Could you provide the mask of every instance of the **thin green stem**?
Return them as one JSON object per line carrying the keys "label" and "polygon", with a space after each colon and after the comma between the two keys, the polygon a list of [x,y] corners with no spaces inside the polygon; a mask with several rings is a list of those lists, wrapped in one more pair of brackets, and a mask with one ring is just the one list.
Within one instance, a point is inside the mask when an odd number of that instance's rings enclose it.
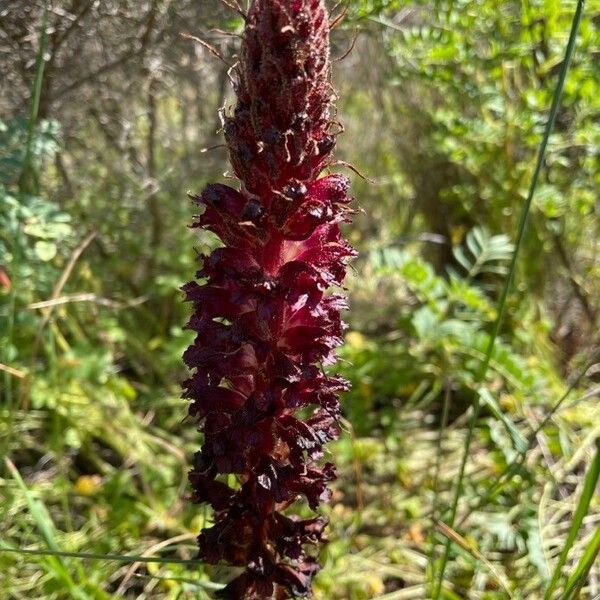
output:
{"label": "thin green stem", "polygon": [[[195,560],[128,555],[102,554],[79,552],[74,552],[43,550],[12,548],[4,545],[0,545],[0,553],[3,552],[47,557],[68,558],[76,558],[90,560],[97,560],[114,561],[126,563],[133,563],[137,562],[144,563],[175,564],[188,565],[201,565],[201,561]],[[197,580],[188,580],[189,582],[204,588],[214,590],[219,590],[226,586],[211,581]]]}
{"label": "thin green stem", "polygon": [[[45,64],[44,57],[47,35],[48,6],[45,5],[40,33],[40,42],[36,60],[36,69],[32,92],[32,99],[23,161],[20,166],[19,189],[21,193],[31,191],[28,187],[30,182],[29,177],[31,170],[32,150],[35,128],[40,102],[43,73]],[[12,358],[12,345],[13,341],[17,295],[17,286],[21,284],[16,277],[10,292],[7,321],[6,338],[1,342],[4,348],[3,357],[4,363],[9,364]],[[6,438],[2,445],[2,455],[6,456],[9,452],[13,427],[13,419],[14,389],[12,377],[9,373],[4,373],[7,428]],[[15,263],[22,259],[20,248],[20,228],[17,228],[13,240],[13,251]]]}
{"label": "thin green stem", "polygon": [[[484,360],[477,378],[478,383],[482,383],[486,376],[493,353],[495,343],[501,328],[506,308],[506,304],[515,274],[517,259],[523,242],[532,202],[542,168],[549,138],[554,126],[567,74],[571,61],[577,35],[583,12],[584,0],[578,0],[578,2],[556,88],[554,93],[549,116],[538,152],[536,164],[526,200],[520,215],[517,237],[508,272],[499,302],[497,317],[488,343]],[[464,445],[460,468],[452,501],[448,526],[453,528],[461,495],[464,476],[475,427],[480,411],[480,398],[478,392],[474,397],[468,430]],[[433,600],[438,600],[440,595],[450,551],[451,540],[446,539],[442,561],[433,596]]]}
{"label": "thin green stem", "polygon": [[48,7],[46,3],[43,15],[40,36],[40,43],[36,60],[36,69],[33,87],[32,97],[25,150],[19,181],[19,188],[21,192],[31,192],[30,186],[31,182],[30,178],[31,172],[32,150],[35,128],[37,121],[41,96],[41,92],[45,62],[44,57],[47,35]]}
{"label": "thin green stem", "polygon": [[432,526],[428,541],[430,546],[429,553],[429,563],[431,566],[431,575],[433,580],[434,573],[433,569],[436,545],[433,525],[434,525],[438,517],[439,505],[438,489],[442,460],[442,447],[447,425],[450,401],[451,383],[446,380],[440,428],[436,444],[436,459],[433,483],[432,488],[434,496],[431,514]]}
{"label": "thin green stem", "polygon": [[573,380],[563,395],[532,433],[530,439],[535,440],[538,434],[543,430],[554,415],[562,406],[570,394],[579,384],[587,372],[600,356],[600,347],[593,352],[593,353],[589,361]]}
{"label": "thin green stem", "polygon": [[[0,413],[0,418],[5,413],[7,423],[6,438],[2,445],[2,454],[6,456],[9,451],[11,439],[12,426],[14,415],[13,406],[14,402],[13,395],[13,375],[6,371],[3,373],[4,379],[4,389],[5,411]],[[15,286],[18,284],[16,282],[11,287],[7,309],[8,313],[7,318],[6,337],[2,340],[3,354],[3,362],[9,365],[12,358],[12,347],[15,321],[16,299],[17,294]]]}
{"label": "thin green stem", "polygon": [[436,461],[434,479],[433,483],[434,499],[432,513],[434,519],[436,518],[439,505],[437,493],[442,460],[441,461],[442,450],[442,446],[448,419],[451,387],[451,382],[446,382],[443,404],[441,421],[439,435],[436,444]]}
{"label": "thin green stem", "polygon": [[0,548],[0,553],[2,552],[40,556],[51,556],[69,558],[75,558],[91,560],[99,560],[114,561],[128,563],[140,562],[145,563],[179,564],[188,565],[196,565],[203,564],[199,561],[194,559],[184,559],[155,557],[132,555],[100,554],[81,552],[75,552],[48,550],[42,550],[14,548],[4,546]]}

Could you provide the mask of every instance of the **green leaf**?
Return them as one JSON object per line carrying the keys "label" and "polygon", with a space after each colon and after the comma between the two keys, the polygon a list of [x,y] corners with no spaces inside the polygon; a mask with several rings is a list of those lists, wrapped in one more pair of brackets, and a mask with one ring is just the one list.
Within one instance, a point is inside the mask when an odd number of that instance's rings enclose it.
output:
{"label": "green leaf", "polygon": [[500,263],[510,261],[514,247],[507,236],[503,234],[492,236],[485,228],[475,227],[466,234],[465,247],[460,246],[453,248],[454,257],[465,270],[469,279],[476,277],[479,273],[486,272],[505,274],[508,270]]}
{"label": "green leaf", "polygon": [[464,267],[468,274],[472,270],[473,265],[472,261],[468,259],[462,247],[457,247],[453,249],[453,253],[455,258],[460,265]]}
{"label": "green leaf", "polygon": [[435,338],[439,322],[438,318],[432,310],[429,307],[425,306],[417,310],[413,315],[412,322],[418,337],[421,341],[429,341]]}
{"label": "green leaf", "polygon": [[55,243],[41,240],[37,240],[34,246],[34,250],[39,259],[45,262],[52,260],[57,254],[57,247]]}
{"label": "green leaf", "polygon": [[528,442],[511,420],[505,415],[493,396],[487,388],[481,386],[478,391],[480,397],[484,405],[486,405],[497,419],[502,422],[512,440],[514,449],[518,452],[525,452],[528,447]]}

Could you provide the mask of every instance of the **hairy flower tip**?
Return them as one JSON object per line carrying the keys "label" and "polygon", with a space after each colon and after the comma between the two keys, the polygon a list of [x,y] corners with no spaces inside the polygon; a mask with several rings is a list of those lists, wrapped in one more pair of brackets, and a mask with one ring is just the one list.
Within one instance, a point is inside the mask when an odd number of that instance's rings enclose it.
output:
{"label": "hairy flower tip", "polygon": [[221,593],[221,597],[239,600],[281,599],[310,596],[312,579],[319,567],[315,556],[327,521],[319,516],[304,520],[289,514],[293,504],[303,499],[313,511],[331,495],[327,485],[336,477],[333,464],[322,462],[325,445],[339,436],[339,394],[349,388],[346,380],[323,373],[323,366],[334,364],[345,326],[340,313],[347,308],[344,297],[327,290],[342,285],[348,263],[356,253],[341,236],[340,224],[350,220],[349,179],[336,173],[318,178],[323,163],[333,144],[328,121],[331,94],[328,57],[328,19],[322,0],[255,0],[249,13],[237,89],[240,103],[225,129],[233,163],[243,184],[240,191],[219,183],[210,185],[194,200],[203,210],[192,226],[216,233],[223,245],[207,256],[201,255],[197,279],[182,288],[194,309],[187,327],[198,335],[183,357],[193,374],[184,384],[184,397],[190,400],[189,413],[198,423],[205,437],[189,475],[195,502],[211,504],[215,523],[201,532],[198,540],[201,559],[210,564],[225,563],[242,570]]}
{"label": "hairy flower tip", "polygon": [[236,90],[238,102],[233,116],[225,118],[225,133],[234,170],[249,191],[256,193],[266,190],[282,190],[290,180],[307,181],[317,175],[335,145],[335,136],[331,131],[331,110],[334,94],[330,81],[329,40],[329,22],[324,0],[254,0],[249,10],[237,74]]}

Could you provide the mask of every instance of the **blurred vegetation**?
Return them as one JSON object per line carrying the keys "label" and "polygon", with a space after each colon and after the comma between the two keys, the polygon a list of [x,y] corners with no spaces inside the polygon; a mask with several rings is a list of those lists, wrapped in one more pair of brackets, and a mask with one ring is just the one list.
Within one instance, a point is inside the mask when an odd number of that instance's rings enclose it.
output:
{"label": "blurred vegetation", "polygon": [[[575,1],[514,0],[349,0],[345,22],[333,32],[333,55],[342,57],[355,40],[354,50],[335,66],[339,116],[345,127],[336,154],[369,180],[349,172],[361,214],[346,232],[362,253],[348,282],[352,308],[339,370],[354,383],[344,402],[346,433],[331,450],[341,473],[329,508],[330,538],[316,584],[317,599],[429,599],[445,536],[453,539],[443,598],[542,598],[549,585],[551,598],[598,598],[600,567],[592,562],[600,549],[597,441],[600,437],[598,323],[600,288],[600,1],[588,0],[556,125],[550,141],[504,323],[481,392],[483,408],[476,425],[455,530],[444,530],[480,370],[513,247],[519,211],[526,197],[575,8]],[[210,513],[187,502],[186,465],[200,442],[178,392],[185,373],[180,356],[190,340],[182,328],[188,313],[178,289],[196,270],[195,251],[214,242],[188,229],[192,212],[184,193],[223,178],[228,159],[220,145],[218,109],[231,103],[227,65],[180,35],[183,31],[204,38],[233,61],[241,20],[218,0],[68,1],[45,2],[8,0],[0,6],[0,464],[0,599],[208,598],[228,576],[225,569],[174,563],[128,563],[8,552],[29,549],[193,559],[195,537]],[[557,412],[552,406],[569,393]]]}

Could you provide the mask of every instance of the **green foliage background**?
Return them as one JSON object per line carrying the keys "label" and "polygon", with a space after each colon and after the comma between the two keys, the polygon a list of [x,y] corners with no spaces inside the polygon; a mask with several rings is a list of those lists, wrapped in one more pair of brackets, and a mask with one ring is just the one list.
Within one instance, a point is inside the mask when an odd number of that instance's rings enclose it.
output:
{"label": "green foliage background", "polygon": [[[31,6],[35,27],[23,92],[3,93],[0,137],[0,454],[7,460],[0,469],[0,598],[208,598],[229,575],[224,568],[23,555],[7,550],[29,548],[108,554],[194,558],[194,537],[212,515],[187,501],[186,466],[200,441],[178,392],[185,374],[180,357],[191,338],[182,328],[188,312],[178,288],[196,271],[194,247],[205,248],[214,242],[187,229],[192,213],[184,193],[221,178],[227,162],[223,150],[201,151],[218,143],[216,111],[228,97],[225,72],[213,56],[176,40],[188,2],[148,2],[168,24],[141,68],[143,86],[129,88],[119,101],[101,95],[124,84],[126,72],[85,85],[81,102],[45,103],[61,76],[46,55],[56,37],[42,50],[43,6]],[[429,598],[438,567],[447,517],[481,365],[513,247],[519,211],[526,197],[575,8],[573,0],[452,0],[350,0],[346,20],[333,34],[333,54],[341,57],[356,35],[355,49],[334,68],[340,119],[345,126],[336,155],[352,165],[353,189],[362,212],[346,233],[362,253],[347,283],[353,311],[339,369],[354,387],[344,399],[345,435],[331,450],[341,472],[330,507],[331,533],[314,593],[320,599]],[[598,551],[599,503],[594,481],[588,485],[599,436],[597,312],[600,295],[600,60],[600,2],[587,3],[556,126],[550,141],[505,319],[481,393],[483,409],[477,423],[443,593],[444,598],[543,598],[580,502],[591,484],[591,496],[552,598],[594,598],[600,591],[598,565],[584,569]],[[194,6],[198,29],[239,31],[240,20],[206,2]],[[45,55],[47,72],[35,87],[35,56]],[[569,397],[536,436],[530,437],[566,392]],[[581,582],[580,596],[567,595],[572,574]],[[39,110],[28,113],[36,89],[42,95]],[[63,23],[60,9],[48,17],[60,32]],[[235,44],[218,40],[223,54],[233,55]],[[508,468],[514,468],[511,479],[499,479]]]}

